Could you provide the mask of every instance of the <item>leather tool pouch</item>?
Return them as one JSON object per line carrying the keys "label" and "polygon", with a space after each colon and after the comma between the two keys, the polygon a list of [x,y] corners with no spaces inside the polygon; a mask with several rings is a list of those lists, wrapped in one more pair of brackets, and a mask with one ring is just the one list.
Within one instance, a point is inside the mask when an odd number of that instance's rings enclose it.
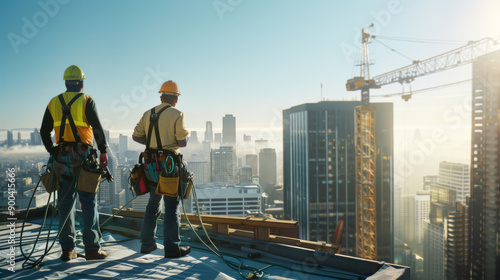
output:
{"label": "leather tool pouch", "polygon": [[155,193],[159,195],[166,195],[172,197],[177,197],[179,193],[179,182],[180,178],[179,176],[171,177],[164,171],[160,173],[158,184]]}
{"label": "leather tool pouch", "polygon": [[77,188],[78,191],[82,191],[90,193],[97,193],[98,188],[100,184],[101,174],[103,173],[99,170],[100,171],[93,171],[91,170],[84,164],[81,169],[80,172],[78,179],[78,183]]}

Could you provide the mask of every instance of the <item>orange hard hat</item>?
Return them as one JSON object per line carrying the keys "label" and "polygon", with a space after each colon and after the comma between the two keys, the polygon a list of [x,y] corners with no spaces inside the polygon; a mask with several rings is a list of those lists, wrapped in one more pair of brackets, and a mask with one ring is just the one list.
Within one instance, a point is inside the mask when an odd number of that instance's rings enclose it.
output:
{"label": "orange hard hat", "polygon": [[168,81],[164,83],[163,83],[159,91],[159,93],[169,95],[174,95],[179,96],[180,94],[177,84],[171,80]]}

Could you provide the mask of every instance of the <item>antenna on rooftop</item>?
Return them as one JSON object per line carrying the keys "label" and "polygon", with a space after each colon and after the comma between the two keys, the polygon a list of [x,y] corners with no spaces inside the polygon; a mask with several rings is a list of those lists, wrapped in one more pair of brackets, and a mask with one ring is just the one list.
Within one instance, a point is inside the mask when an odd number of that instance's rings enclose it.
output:
{"label": "antenna on rooftop", "polygon": [[320,101],[323,101],[323,97],[322,92],[323,88],[323,84],[321,82],[321,88],[320,92],[321,96]]}

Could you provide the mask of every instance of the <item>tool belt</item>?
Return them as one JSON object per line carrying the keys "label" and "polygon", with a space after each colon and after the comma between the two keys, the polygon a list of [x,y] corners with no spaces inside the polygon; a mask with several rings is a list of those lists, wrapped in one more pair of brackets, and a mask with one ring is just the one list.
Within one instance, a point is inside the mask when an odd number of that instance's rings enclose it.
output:
{"label": "tool belt", "polygon": [[[169,104],[161,109],[157,114],[155,108],[151,108],[150,123],[147,135],[146,149],[139,157],[139,163],[130,172],[129,183],[132,187],[136,195],[142,195],[149,192],[151,187],[156,187],[155,193],[159,195],[165,195],[173,197],[184,197],[187,192],[189,198],[190,189],[188,193],[190,179],[192,183],[192,173],[187,171],[187,165],[182,158],[182,154],[176,154],[171,151],[163,149],[159,132],[158,123],[159,118],[162,112],[171,107]],[[157,149],[150,148],[151,137],[154,129],[157,145]]]}
{"label": "tool belt", "polygon": [[64,142],[59,145],[57,154],[54,162],[55,172],[58,181],[64,180],[73,180],[75,175],[79,172],[77,180],[77,190],[92,193],[96,193],[99,186],[102,173],[102,170],[97,168],[97,152],[93,147],[83,143],[72,143]]}

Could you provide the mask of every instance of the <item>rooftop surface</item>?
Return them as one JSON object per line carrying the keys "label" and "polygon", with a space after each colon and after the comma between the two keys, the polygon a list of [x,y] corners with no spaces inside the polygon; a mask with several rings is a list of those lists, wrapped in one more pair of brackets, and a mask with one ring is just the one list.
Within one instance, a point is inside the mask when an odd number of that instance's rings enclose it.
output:
{"label": "rooftop surface", "polygon": [[[108,259],[87,261],[83,257],[66,262],[60,260],[60,248],[57,241],[37,269],[22,269],[23,258],[19,246],[22,221],[17,221],[15,228],[16,233],[14,239],[8,222],[1,223],[0,237],[3,241],[0,246],[0,279],[7,279],[177,279],[244,279],[254,272],[262,269],[261,279],[409,279],[409,269],[377,262],[298,247],[209,232],[210,236],[217,247],[214,251],[221,250],[224,260],[208,249],[196,236],[195,231],[206,243],[210,243],[202,230],[194,230],[184,224],[181,229],[182,245],[190,245],[193,249],[189,255],[175,259],[163,258],[163,244],[161,235],[157,237],[158,249],[149,254],[140,254],[140,240],[136,237],[140,229],[140,219],[123,217],[115,217],[103,230],[103,246],[109,253]],[[25,223],[22,242],[24,254],[29,255],[43,220],[38,218]],[[37,258],[42,255],[46,247],[48,228],[45,227],[31,259]],[[81,232],[77,230],[77,253],[84,253],[81,237]],[[14,257],[14,267],[10,265],[11,248],[7,241],[15,240]],[[51,233],[51,241],[57,233],[58,225],[55,221]],[[259,257],[249,259],[250,252]],[[160,219],[158,233],[162,232]]]}

